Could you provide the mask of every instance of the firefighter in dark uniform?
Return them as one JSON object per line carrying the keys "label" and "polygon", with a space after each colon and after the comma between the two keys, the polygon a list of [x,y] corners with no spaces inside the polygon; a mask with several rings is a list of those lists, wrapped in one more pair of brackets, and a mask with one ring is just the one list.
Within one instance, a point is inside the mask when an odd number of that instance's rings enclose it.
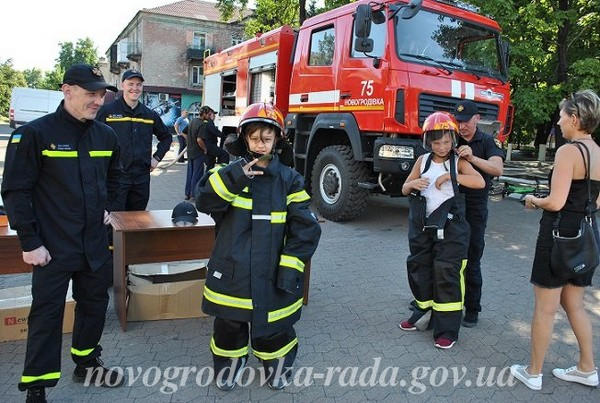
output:
{"label": "firefighter in dark uniform", "polygon": [[401,330],[413,331],[417,329],[417,322],[431,311],[431,317],[435,348],[450,349],[457,341],[462,316],[464,279],[463,272],[466,264],[469,236],[469,226],[466,220],[464,195],[459,192],[458,183],[474,188],[481,188],[485,185],[483,179],[465,159],[458,159],[454,152],[458,130],[458,124],[452,115],[445,112],[435,112],[428,117],[423,124],[423,147],[431,152],[419,157],[402,188],[402,193],[409,196],[409,241],[410,255],[407,259],[407,268],[409,284],[415,298],[416,308],[410,318],[400,323]]}
{"label": "firefighter in dark uniform", "polygon": [[201,140],[203,140],[206,147],[206,167],[208,171],[215,166],[215,162],[220,164],[229,162],[229,155],[224,149],[220,147],[218,142],[219,138],[224,139],[220,141],[222,145],[226,136],[214,125],[215,111],[210,107],[206,105],[201,108],[201,115],[203,112],[204,118],[199,130]]}
{"label": "firefighter in dark uniform", "polygon": [[470,224],[471,232],[469,247],[468,262],[465,272],[466,283],[465,296],[465,315],[463,319],[463,326],[468,327],[476,326],[481,308],[481,293],[482,287],[481,260],[485,246],[484,237],[488,215],[488,196],[492,177],[502,175],[503,169],[504,152],[496,145],[492,136],[481,131],[477,127],[480,117],[477,106],[473,101],[468,100],[458,103],[455,112],[455,116],[459,124],[460,135],[459,140],[458,155],[470,162],[473,166],[484,178],[486,185],[483,189],[470,189],[463,187],[459,188],[465,195],[467,220]]}
{"label": "firefighter in dark uniform", "polygon": [[269,386],[274,389],[283,389],[291,381],[291,370],[298,348],[298,341],[293,325],[300,317],[303,300],[303,285],[304,267],[315,251],[320,237],[320,226],[309,208],[310,198],[304,189],[303,179],[296,171],[280,163],[277,155],[271,154],[276,140],[283,130],[283,115],[269,103],[251,104],[241,118],[238,139],[227,146],[231,154],[245,157],[225,166],[218,166],[199,183],[196,204],[200,211],[211,214],[218,226],[217,240],[208,265],[208,274],[204,290],[203,311],[216,317],[210,346],[213,356],[217,387],[225,391],[234,387],[247,360],[249,330],[253,354],[261,360],[265,369]]}
{"label": "firefighter in dark uniform", "polygon": [[112,276],[112,261],[108,246],[106,226],[109,222],[108,207],[115,192],[120,171],[118,162],[119,150],[117,138],[112,129],[94,119],[103,102],[106,90],[118,90],[105,82],[99,69],[88,65],[80,64],[72,67],[65,73],[62,88],[65,98],[56,111],[15,130],[11,136],[6,153],[6,162],[2,187],[2,194],[11,227],[16,230],[21,244],[25,263],[33,265],[32,286],[33,299],[28,321],[28,336],[24,371],[18,389],[28,391],[27,402],[45,402],[45,387],[55,386],[60,378],[62,327],[66,293],[71,279],[73,283],[73,296],[76,302],[71,355],[76,364],[74,381],[84,382],[88,368],[96,369],[92,380],[106,386],[119,386],[123,380],[121,375],[102,367],[100,339],[104,327],[106,310],[109,299],[107,290]]}
{"label": "firefighter in dark uniform", "polygon": [[[122,76],[122,82],[123,96],[102,107],[97,117],[98,120],[112,127],[117,134],[121,151],[120,160],[124,173],[121,179],[118,193],[113,210],[118,211],[130,211],[145,210],[149,199],[150,185],[150,173],[162,159],[171,146],[172,136],[158,114],[139,101],[143,90],[143,75],[137,70],[126,70]],[[153,133],[159,141],[156,152],[152,155],[152,139]]]}

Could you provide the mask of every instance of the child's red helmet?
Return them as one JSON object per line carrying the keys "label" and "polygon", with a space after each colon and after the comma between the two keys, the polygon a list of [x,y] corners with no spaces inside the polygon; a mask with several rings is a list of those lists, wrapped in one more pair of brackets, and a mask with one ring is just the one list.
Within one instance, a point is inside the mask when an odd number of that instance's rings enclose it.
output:
{"label": "child's red helmet", "polygon": [[449,133],[452,141],[453,147],[457,147],[457,140],[459,132],[459,124],[453,115],[447,112],[438,111],[431,114],[426,118],[423,124],[423,147],[428,151],[432,151],[431,146],[431,142],[442,137],[444,133]]}
{"label": "child's red helmet", "polygon": [[241,118],[239,125],[239,132],[244,134],[244,127],[248,124],[255,122],[259,122],[266,123],[273,126],[277,129],[276,134],[280,136],[284,133],[284,121],[283,114],[274,106],[271,104],[262,102],[249,105],[246,109]]}

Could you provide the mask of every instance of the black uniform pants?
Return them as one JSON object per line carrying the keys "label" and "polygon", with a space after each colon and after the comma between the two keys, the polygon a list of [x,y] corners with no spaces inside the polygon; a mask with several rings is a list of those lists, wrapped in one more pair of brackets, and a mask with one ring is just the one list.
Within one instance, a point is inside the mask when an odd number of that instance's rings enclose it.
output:
{"label": "black uniform pants", "polygon": [[146,208],[149,200],[150,188],[150,181],[142,183],[132,184],[120,183],[117,192],[114,202],[113,209],[115,211],[144,211]]}
{"label": "black uniform pants", "polygon": [[100,356],[101,348],[98,344],[104,328],[105,318],[109,297],[107,292],[112,274],[112,259],[103,266],[94,272],[86,263],[79,271],[66,270],[52,261],[44,267],[34,267],[32,278],[32,293],[33,299],[28,321],[27,348],[23,375],[18,386],[20,390],[41,386],[46,387],[55,386],[60,376],[63,318],[67,291],[71,278],[73,283],[72,287],[73,297],[76,302],[71,352],[72,358],[76,364],[85,366],[89,362]]}
{"label": "black uniform pants", "polygon": [[468,256],[468,261],[465,273],[466,282],[465,301],[465,310],[472,312],[481,312],[481,306],[480,304],[482,291],[481,259],[484,251],[485,243],[484,236],[488,218],[487,199],[482,202],[467,204],[466,217],[471,229]]}
{"label": "black uniform pants", "polygon": [[[213,356],[215,376],[223,369],[231,366],[234,359],[248,356],[249,323],[241,322],[215,317],[213,337],[210,345]],[[294,328],[290,326],[287,330],[264,336],[252,338],[251,343],[254,355],[262,361],[267,375],[292,367],[297,353],[298,343]]]}
{"label": "black uniform pants", "polygon": [[410,254],[407,260],[408,281],[418,307],[423,310],[432,309],[432,325],[434,338],[443,337],[453,340],[457,340],[461,322],[464,292],[464,281],[463,272],[465,267],[469,236],[469,226],[465,219],[457,216],[447,221],[444,231],[444,239],[437,239],[437,229],[411,229],[409,239]]}

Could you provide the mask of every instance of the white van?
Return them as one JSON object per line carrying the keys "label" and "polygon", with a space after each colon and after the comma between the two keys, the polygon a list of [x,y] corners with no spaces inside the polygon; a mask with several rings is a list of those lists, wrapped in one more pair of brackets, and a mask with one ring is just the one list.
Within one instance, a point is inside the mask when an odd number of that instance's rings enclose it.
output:
{"label": "white van", "polygon": [[12,89],[9,113],[9,123],[11,128],[15,128],[45,115],[56,110],[63,98],[63,93],[59,91],[18,87]]}

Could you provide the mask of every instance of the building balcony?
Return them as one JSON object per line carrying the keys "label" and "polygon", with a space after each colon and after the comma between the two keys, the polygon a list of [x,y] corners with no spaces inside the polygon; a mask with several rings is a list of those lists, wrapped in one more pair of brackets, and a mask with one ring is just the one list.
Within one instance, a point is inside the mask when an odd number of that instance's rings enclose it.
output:
{"label": "building balcony", "polygon": [[127,42],[127,53],[126,55],[127,59],[138,62],[141,60],[142,53],[140,43],[138,42]]}
{"label": "building balcony", "polygon": [[193,60],[202,60],[206,57],[214,53],[215,53],[215,49],[211,47],[207,47],[189,46],[187,49],[186,53],[186,57],[188,61]]}

